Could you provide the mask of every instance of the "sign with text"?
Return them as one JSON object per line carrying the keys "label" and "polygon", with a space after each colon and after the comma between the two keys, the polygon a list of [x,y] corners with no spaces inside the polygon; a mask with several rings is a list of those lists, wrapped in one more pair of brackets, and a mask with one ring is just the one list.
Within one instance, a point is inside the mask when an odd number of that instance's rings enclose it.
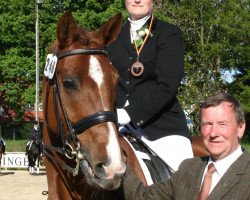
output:
{"label": "sign with text", "polygon": [[28,168],[28,159],[24,152],[6,152],[6,155],[3,155],[1,162],[1,167],[4,168]]}

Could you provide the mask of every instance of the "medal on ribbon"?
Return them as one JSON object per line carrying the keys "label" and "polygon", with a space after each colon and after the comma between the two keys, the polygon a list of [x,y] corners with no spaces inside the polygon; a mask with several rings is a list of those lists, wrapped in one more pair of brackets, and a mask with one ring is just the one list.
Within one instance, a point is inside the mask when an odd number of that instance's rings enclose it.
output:
{"label": "medal on ribbon", "polygon": [[[138,77],[142,75],[144,71],[144,66],[139,60],[139,56],[149,36],[152,36],[151,32],[152,28],[152,26],[154,19],[154,14],[152,14],[152,17],[150,23],[149,29],[145,28],[142,32],[142,30],[138,32],[140,38],[142,36],[146,34],[146,36],[143,42],[141,38],[137,41],[133,35],[132,30],[131,33],[133,41],[137,54],[137,61],[131,66],[131,70],[130,70],[132,75],[136,77]],[[140,46],[137,46],[141,44],[140,48],[137,48]],[[139,41],[138,45],[137,43]]]}
{"label": "medal on ribbon", "polygon": [[144,70],[144,67],[142,63],[137,60],[131,67],[131,72],[133,76],[137,77],[141,76]]}

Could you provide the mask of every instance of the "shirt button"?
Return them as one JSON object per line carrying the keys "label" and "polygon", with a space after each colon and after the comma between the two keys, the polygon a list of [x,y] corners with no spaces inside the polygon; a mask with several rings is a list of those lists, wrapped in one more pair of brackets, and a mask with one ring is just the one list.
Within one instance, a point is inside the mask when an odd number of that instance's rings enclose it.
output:
{"label": "shirt button", "polygon": [[126,81],[126,85],[129,85],[131,83],[128,81]]}

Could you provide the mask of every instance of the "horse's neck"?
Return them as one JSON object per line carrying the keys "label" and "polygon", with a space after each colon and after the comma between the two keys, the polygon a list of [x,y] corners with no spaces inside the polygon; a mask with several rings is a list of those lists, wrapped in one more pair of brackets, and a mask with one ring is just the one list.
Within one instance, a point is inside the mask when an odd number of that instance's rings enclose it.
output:
{"label": "horse's neck", "polygon": [[144,185],[147,185],[147,181],[146,179],[143,171],[137,157],[136,156],[133,150],[129,144],[129,143],[124,137],[120,135],[119,137],[119,141],[122,149],[125,153],[127,157],[127,163],[133,172],[137,177],[138,179],[144,183]]}

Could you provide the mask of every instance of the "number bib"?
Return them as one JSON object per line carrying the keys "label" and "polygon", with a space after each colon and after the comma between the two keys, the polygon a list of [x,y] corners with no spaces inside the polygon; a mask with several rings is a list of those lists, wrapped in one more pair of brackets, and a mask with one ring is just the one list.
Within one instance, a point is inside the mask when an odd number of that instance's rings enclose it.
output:
{"label": "number bib", "polygon": [[44,71],[44,75],[50,79],[53,79],[57,64],[58,59],[56,55],[52,54],[48,54],[47,57],[45,66]]}

